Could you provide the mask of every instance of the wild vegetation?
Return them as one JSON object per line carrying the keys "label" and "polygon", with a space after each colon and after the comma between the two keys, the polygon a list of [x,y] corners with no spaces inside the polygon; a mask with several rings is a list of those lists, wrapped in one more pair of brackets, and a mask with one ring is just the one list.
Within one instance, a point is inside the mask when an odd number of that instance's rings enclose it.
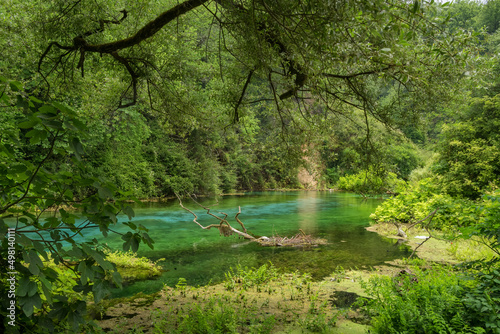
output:
{"label": "wild vegetation", "polygon": [[[500,333],[500,284],[498,260],[500,253],[500,84],[499,79],[500,1],[479,2],[464,0],[449,3],[415,0],[278,1],[190,0],[139,1],[79,0],[29,1],[9,0],[0,3],[0,57],[0,263],[2,332],[83,332],[92,330],[86,304],[98,306],[127,274],[123,264],[133,262],[153,275],[160,270],[152,262],[109,251],[99,241],[82,238],[91,229],[105,236],[115,232],[123,239],[123,251],[137,252],[141,244],[155,247],[146,227],[134,223],[131,201],[193,194],[214,196],[235,191],[311,187],[298,176],[305,173],[312,178],[317,189],[333,188],[389,198],[371,215],[375,222],[390,223],[405,233],[425,221],[425,228],[445,240],[472,239],[490,250],[495,255],[450,268],[409,264],[407,276],[375,278],[365,285],[372,299],[360,306],[369,315],[373,332],[450,332]],[[156,330],[201,333],[215,327],[220,332],[241,332],[256,309],[250,307],[242,314],[230,307],[236,300],[209,299],[173,319],[158,321]],[[333,325],[337,316],[330,306],[316,306],[303,318],[294,319],[309,331],[324,331]],[[249,320],[253,332],[269,332],[282,320],[276,313]],[[247,278],[266,268],[228,274],[226,285],[254,282],[258,289],[267,284]],[[115,231],[119,213],[127,216],[128,233]],[[181,281],[176,291],[185,291]]]}

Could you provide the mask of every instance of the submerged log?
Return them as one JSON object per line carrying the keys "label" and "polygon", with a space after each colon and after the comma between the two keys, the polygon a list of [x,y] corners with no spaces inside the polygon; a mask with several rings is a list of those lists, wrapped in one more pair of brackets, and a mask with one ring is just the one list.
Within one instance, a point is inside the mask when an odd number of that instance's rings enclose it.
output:
{"label": "submerged log", "polygon": [[237,229],[230,225],[227,219],[228,214],[221,212],[218,213],[225,215],[223,218],[216,215],[210,212],[210,208],[202,205],[191,197],[192,200],[198,205],[206,210],[208,215],[210,215],[219,220],[219,224],[213,224],[204,226],[198,222],[198,216],[191,210],[183,205],[181,198],[176,192],[176,195],[179,201],[179,205],[185,210],[192,214],[194,218],[193,221],[202,229],[207,230],[214,228],[219,230],[220,235],[227,237],[233,234],[237,234],[248,240],[258,243],[263,246],[281,246],[304,247],[316,246],[327,243],[326,239],[316,238],[310,235],[306,235],[302,229],[299,229],[300,233],[290,238],[277,235],[270,237],[263,236],[259,237],[254,236],[248,233],[246,228],[238,217],[241,213],[241,206],[235,217],[235,219],[243,229],[243,231]]}

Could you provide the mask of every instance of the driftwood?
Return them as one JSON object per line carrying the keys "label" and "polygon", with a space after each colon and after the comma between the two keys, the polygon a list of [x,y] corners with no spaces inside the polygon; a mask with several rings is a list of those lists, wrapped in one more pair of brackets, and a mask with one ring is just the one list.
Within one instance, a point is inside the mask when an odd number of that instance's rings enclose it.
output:
{"label": "driftwood", "polygon": [[219,220],[219,224],[212,224],[204,226],[198,222],[198,216],[191,210],[183,205],[180,195],[176,193],[180,206],[193,215],[193,222],[197,224],[201,229],[207,230],[214,228],[219,230],[220,235],[227,237],[236,234],[254,242],[258,242],[261,246],[286,246],[299,247],[316,246],[320,244],[325,244],[328,242],[324,239],[316,238],[310,235],[305,234],[303,230],[299,229],[300,233],[292,237],[282,237],[278,235],[270,237],[263,236],[259,237],[250,234],[247,230],[244,224],[238,217],[241,213],[241,207],[239,207],[239,212],[235,215],[235,219],[241,227],[242,231],[230,225],[227,219],[228,214],[222,212],[218,212],[225,217],[220,217],[212,213],[210,207],[206,207],[199,203],[191,196],[190,197],[193,202],[207,211],[207,214]]}
{"label": "driftwood", "polygon": [[322,244],[328,244],[326,239],[315,238],[310,235],[306,235],[302,229],[299,229],[300,233],[290,238],[286,237],[282,237],[278,235],[270,238],[265,237],[261,237],[259,240],[260,244],[264,246],[286,246],[299,247],[316,246]]}
{"label": "driftwood", "polygon": [[211,215],[221,222],[218,224],[213,224],[206,226],[201,225],[197,220],[198,216],[191,210],[184,206],[180,197],[176,192],[176,195],[179,201],[180,206],[185,210],[191,213],[194,217],[193,221],[200,227],[205,230],[209,230],[213,227],[218,229],[220,234],[227,237],[235,233],[239,235],[244,237],[245,239],[256,240],[256,238],[250,234],[246,233],[246,229],[241,221],[237,217],[241,212],[241,208],[239,208],[239,211],[235,218],[240,224],[243,228],[244,232],[238,230],[238,229],[234,228],[230,225],[226,219],[228,215],[220,212],[226,216],[223,218],[217,216],[210,212],[210,208],[204,206],[200,204],[191,197],[192,200],[200,206],[207,210],[207,214]]}

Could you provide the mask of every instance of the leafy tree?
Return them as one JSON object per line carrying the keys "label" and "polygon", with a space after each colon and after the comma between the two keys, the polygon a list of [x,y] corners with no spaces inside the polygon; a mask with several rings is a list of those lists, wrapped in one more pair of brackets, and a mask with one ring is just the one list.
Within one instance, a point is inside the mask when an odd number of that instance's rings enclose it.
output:
{"label": "leafy tree", "polygon": [[479,12],[476,17],[476,25],[479,29],[484,27],[487,33],[491,34],[497,31],[500,26],[500,2],[496,0],[490,0],[485,2],[485,3],[481,8]]}
{"label": "leafy tree", "polygon": [[[471,38],[468,34],[449,35],[443,28],[448,18],[434,14],[442,10],[442,6],[420,2],[353,1],[329,3],[321,1],[292,2],[283,0],[272,4],[262,1],[234,2],[228,1],[189,0],[170,7],[151,19],[133,8],[124,10],[119,3],[112,5],[108,3],[87,4],[83,1],[61,8],[48,7],[42,14],[66,19],[53,20],[41,30],[45,38],[53,40],[45,48],[38,62],[40,74],[46,77],[53,73],[59,73],[60,78],[66,78],[74,70],[91,77],[97,72],[105,68],[116,78],[125,72],[129,78],[129,86],[118,105],[123,107],[154,98],[155,103],[173,103],[161,98],[164,92],[173,91],[178,93],[174,103],[183,109],[196,93],[187,94],[186,89],[220,86],[227,112],[232,109],[234,120],[238,120],[244,104],[253,101],[247,99],[247,91],[253,82],[262,81],[267,83],[267,88],[260,91],[260,99],[274,99],[278,115],[284,122],[291,112],[284,101],[293,97],[307,111],[309,92],[322,101],[328,111],[342,112],[344,106],[356,106],[373,114],[387,122],[391,116],[378,109],[375,102],[377,96],[372,94],[366,85],[368,78],[379,78],[396,82],[406,90],[418,95],[439,98],[447,96],[442,84],[462,73],[457,64],[465,64],[469,56],[464,48]],[[199,31],[200,36],[182,49],[188,56],[186,61],[172,59],[187,29],[182,22],[189,22],[191,13],[195,13],[206,22],[211,19],[213,23],[207,29]],[[216,65],[222,72],[216,76],[216,71],[190,71],[190,60]],[[62,66],[72,57],[76,58],[77,67]],[[207,50],[205,56],[192,50],[196,47]],[[95,12],[94,6],[106,7],[106,11]],[[108,17],[115,9],[123,14]],[[181,30],[176,32],[174,22],[179,22]],[[99,23],[85,22],[84,16]],[[218,40],[211,37],[213,32],[219,34]],[[151,10],[163,10],[156,5]],[[212,50],[222,50],[217,56]]]}
{"label": "leafy tree", "polygon": [[474,99],[471,106],[456,123],[445,125],[439,147],[440,157],[434,168],[437,173],[442,176],[441,183],[446,191],[455,196],[462,196],[474,199],[479,197],[487,187],[495,186],[500,174],[500,138],[497,130],[500,125],[499,100],[500,96],[494,96]]}
{"label": "leafy tree", "polygon": [[[459,0],[451,3],[448,9],[451,19],[448,25],[449,29],[452,30],[460,29],[467,30],[472,30],[477,28],[478,20],[477,15],[484,10],[481,2],[472,0]],[[479,24],[479,28],[482,26]]]}
{"label": "leafy tree", "polygon": [[[47,332],[77,331],[85,316],[86,302],[80,299],[74,300],[54,289],[57,281],[63,279],[47,264],[50,260],[76,273],[79,280],[73,282],[73,289],[84,294],[92,292],[95,303],[107,295],[110,284],[105,278],[110,275],[114,284],[121,285],[121,279],[114,265],[107,261],[102,250],[103,246],[95,239],[89,242],[77,241],[89,229],[99,230],[104,236],[113,231],[119,213],[125,213],[131,220],[135,213],[124,200],[129,198],[128,194],[119,191],[112,185],[89,175],[85,163],[85,152],[81,143],[87,129],[74,110],[57,101],[47,102],[25,94],[21,83],[0,77],[3,86],[1,100],[9,112],[16,115],[9,127],[9,131],[3,133],[0,145],[0,237],[2,242],[0,264],[9,270],[2,270],[0,293],[6,297],[11,290],[7,279],[13,280],[19,284],[14,297],[2,299],[2,325],[2,331]],[[126,223],[133,231],[122,235],[125,249],[137,250],[140,242],[144,242],[151,247],[153,242],[144,227]],[[8,318],[11,300],[15,300],[15,317]],[[86,217],[81,223],[76,220],[81,216]],[[68,208],[80,210],[78,215]],[[13,100],[18,104],[11,108]]]}

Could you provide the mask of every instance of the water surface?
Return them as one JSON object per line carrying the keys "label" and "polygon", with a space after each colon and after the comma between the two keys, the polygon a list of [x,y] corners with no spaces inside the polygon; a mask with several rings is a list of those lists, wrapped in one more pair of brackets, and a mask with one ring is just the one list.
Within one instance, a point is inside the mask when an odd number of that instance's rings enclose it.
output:
{"label": "water surface", "polygon": [[[221,210],[229,215],[228,222],[236,227],[240,227],[234,219],[240,205],[242,212],[239,217],[244,223],[248,230],[257,235],[270,235],[295,236],[300,228],[306,233],[329,240],[328,244],[309,249],[280,247],[263,247],[234,235],[230,237],[220,236],[217,229],[203,230],[194,223],[192,215],[179,207],[178,202],[173,200],[165,203],[148,203],[135,208],[136,217],[132,220],[136,224],[141,224],[148,228],[150,236],[155,240],[154,251],[142,244],[139,251],[139,256],[146,256],[154,260],[163,259],[160,263],[166,270],[159,279],[134,283],[120,291],[114,292],[115,297],[129,295],[139,292],[152,293],[162,288],[164,284],[174,286],[181,277],[186,279],[188,284],[194,286],[220,282],[224,277],[224,273],[237,266],[258,267],[270,261],[284,271],[297,271],[310,273],[316,279],[320,279],[330,274],[339,266],[346,268],[364,268],[381,264],[386,261],[408,255],[408,249],[395,246],[394,240],[383,238],[374,233],[366,231],[365,227],[369,225],[369,216],[381,201],[372,199],[365,200],[354,194],[331,192],[267,192],[228,196],[219,199],[218,205],[212,207],[212,212],[217,214]],[[198,215],[198,220],[203,226],[218,222],[193,202],[187,200],[183,203]],[[118,236],[111,235],[105,240],[111,248],[121,249],[122,242]],[[215,203],[213,199],[200,199],[200,202],[207,206]],[[121,221],[128,220],[124,216]]]}

